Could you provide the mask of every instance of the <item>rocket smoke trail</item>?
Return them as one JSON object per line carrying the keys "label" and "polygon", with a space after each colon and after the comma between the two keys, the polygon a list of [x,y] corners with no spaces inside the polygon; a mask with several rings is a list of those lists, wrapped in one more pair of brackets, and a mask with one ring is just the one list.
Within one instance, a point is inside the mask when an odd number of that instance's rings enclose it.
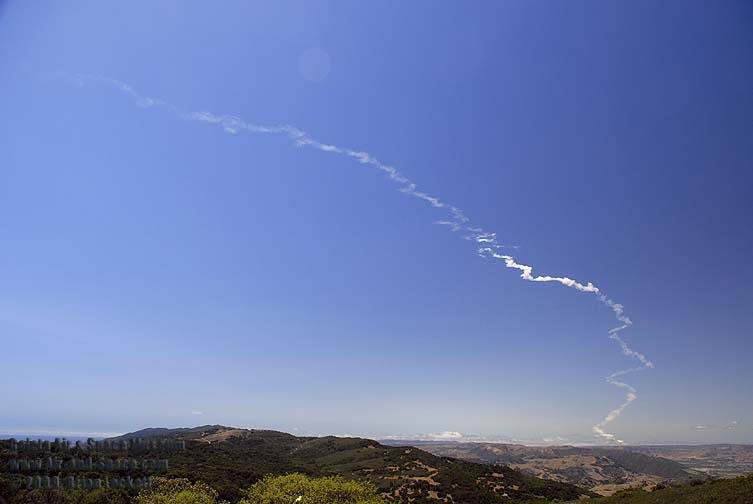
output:
{"label": "rocket smoke trail", "polygon": [[370,166],[384,173],[393,183],[397,184],[400,192],[423,201],[446,212],[446,217],[434,223],[446,226],[453,232],[461,232],[466,240],[474,242],[477,246],[477,253],[482,257],[503,261],[504,267],[519,270],[521,279],[531,282],[555,282],[582,292],[594,294],[599,302],[611,309],[619,325],[608,331],[609,338],[616,341],[624,355],[635,359],[639,362],[638,366],[616,372],[606,378],[607,382],[626,391],[625,400],[591,428],[595,435],[609,442],[623,443],[623,441],[605,430],[608,424],[616,420],[628,405],[637,399],[636,388],[617,379],[630,373],[654,367],[653,363],[642,354],[632,349],[619,334],[633,323],[624,313],[624,307],[608,297],[597,287],[590,282],[585,284],[570,278],[545,275],[533,276],[533,266],[518,263],[510,254],[501,253],[506,247],[498,242],[496,234],[470,225],[470,220],[461,209],[419,190],[416,184],[392,166],[384,164],[367,152],[354,150],[320,142],[304,131],[289,125],[265,126],[252,124],[232,115],[218,115],[208,112],[185,112],[163,101],[142,96],[130,86],[114,79],[92,75],[61,76],[75,86],[82,86],[88,82],[104,84],[114,87],[126,95],[141,108],[159,107],[164,108],[185,120],[204,122],[222,127],[228,133],[234,134],[244,131],[254,133],[287,136],[297,147],[306,147],[351,158],[361,164]]}

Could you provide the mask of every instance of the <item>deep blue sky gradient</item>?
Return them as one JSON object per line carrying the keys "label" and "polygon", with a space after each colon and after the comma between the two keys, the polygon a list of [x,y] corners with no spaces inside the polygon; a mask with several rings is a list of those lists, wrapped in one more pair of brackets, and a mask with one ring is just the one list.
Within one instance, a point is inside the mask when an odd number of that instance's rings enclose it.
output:
{"label": "deep blue sky gradient", "polygon": [[[502,243],[519,246],[513,255],[539,272],[594,282],[623,305],[636,324],[624,337],[656,363],[656,369],[629,376],[640,398],[609,428],[629,442],[753,442],[753,319],[753,5],[749,2],[313,2],[224,2],[210,6],[180,2],[5,2],[0,5],[0,337],[2,348],[0,431],[119,432],[145,427],[219,423],[314,434],[417,435],[446,431],[534,441],[561,435],[571,441],[591,441],[590,428],[623,399],[603,378],[632,364],[606,336],[615,319],[592,297],[558,285],[525,283],[499,262],[477,258],[473,245],[432,222],[446,215],[401,193],[383,174],[345,158],[292,145],[285,137],[226,133],[216,126],[184,120],[160,108],[141,109],[115,88],[89,83],[77,88],[60,75],[91,74],[112,77],[185,110],[237,115],[255,124],[292,124],[324,142],[366,151],[408,175],[423,190],[463,209],[474,223],[497,232]],[[303,78],[298,58],[307,48],[320,48],[330,55],[331,73],[319,83]]]}

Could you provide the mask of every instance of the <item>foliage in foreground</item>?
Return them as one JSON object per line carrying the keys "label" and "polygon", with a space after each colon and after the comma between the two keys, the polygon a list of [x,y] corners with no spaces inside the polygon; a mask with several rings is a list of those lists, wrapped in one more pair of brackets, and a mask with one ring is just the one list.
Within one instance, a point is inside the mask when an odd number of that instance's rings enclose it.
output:
{"label": "foliage in foreground", "polygon": [[[175,452],[149,452],[151,458],[170,458],[170,468],[163,476],[205,482],[217,491],[220,498],[236,504],[243,496],[241,490],[249,487],[268,474],[302,473],[317,477],[340,475],[349,480],[370,480],[377,488],[377,494],[390,495],[390,501],[409,501],[413,504],[437,504],[438,499],[466,504],[508,504],[512,501],[537,501],[542,499],[568,501],[583,495],[597,496],[588,491],[569,484],[537,479],[509,468],[440,457],[412,447],[384,446],[373,440],[334,437],[308,438],[272,431],[238,430],[209,425],[205,430],[195,433],[196,439],[181,433],[174,437],[187,440],[186,450]],[[0,504],[7,494],[9,504],[26,503],[12,499],[13,489],[0,486]],[[0,440],[0,468],[14,455],[3,449],[4,442]],[[213,436],[222,438],[212,443],[198,439]],[[124,452],[124,456],[135,455]]]}
{"label": "foliage in foreground", "polygon": [[385,500],[377,496],[376,486],[367,481],[359,481],[347,480],[341,476],[337,476],[314,478],[298,473],[294,473],[281,476],[267,476],[244,491],[245,497],[239,504],[289,504],[293,503],[306,504],[386,504]]}
{"label": "foliage in foreground", "polygon": [[200,482],[192,483],[188,479],[178,478],[172,479],[155,477],[152,481],[152,488],[148,490],[142,490],[134,500],[134,504],[221,504],[226,501],[219,500],[217,491],[205,483]]}
{"label": "foliage in foreground", "polygon": [[125,491],[112,489],[82,490],[44,490],[40,489],[32,490],[21,489],[16,491],[8,497],[0,495],[0,504],[129,504],[133,501]]}

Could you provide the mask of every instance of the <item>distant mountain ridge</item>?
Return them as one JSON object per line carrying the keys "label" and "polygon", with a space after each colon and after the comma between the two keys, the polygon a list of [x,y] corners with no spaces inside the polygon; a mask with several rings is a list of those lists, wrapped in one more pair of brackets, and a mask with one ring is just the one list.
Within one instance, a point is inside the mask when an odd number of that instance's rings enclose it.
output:
{"label": "distant mountain ridge", "polygon": [[177,437],[183,435],[194,434],[194,433],[220,429],[232,429],[232,428],[219,425],[205,425],[203,426],[180,428],[147,428],[117,436],[108,438],[110,440],[127,440],[140,438],[161,437]]}
{"label": "distant mountain ridge", "polygon": [[[165,476],[205,481],[231,502],[237,502],[241,491],[268,474],[276,475],[297,472],[313,476],[341,475],[349,479],[368,480],[374,483],[382,496],[410,504],[496,504],[509,503],[578,502],[585,498],[607,503],[620,502],[641,504],[726,502],[737,504],[753,504],[753,475],[733,480],[704,480],[695,478],[679,486],[675,485],[693,475],[704,474],[690,470],[674,461],[653,455],[662,452],[692,460],[707,455],[722,464],[730,458],[744,469],[753,453],[753,446],[727,445],[697,447],[532,447],[491,443],[439,442],[416,442],[421,448],[411,447],[409,442],[392,440],[381,442],[368,439],[337,437],[299,437],[279,431],[232,428],[218,424],[182,428],[148,428],[110,438],[114,440],[159,437],[185,440],[186,451],[162,451],[161,447],[137,455],[169,459],[170,468]],[[0,472],[0,502],[13,494],[13,481]],[[9,442],[0,440],[0,468],[17,455],[11,451]],[[650,493],[625,489],[635,485],[657,490]],[[590,490],[571,484],[571,480],[593,485]],[[614,498],[598,499],[597,491],[604,495],[619,492]],[[40,452],[34,456],[51,456]],[[118,456],[134,456],[127,452]]]}
{"label": "distant mountain ridge", "polygon": [[[532,447],[513,444],[465,442],[419,442],[414,445],[436,455],[489,464],[503,464],[537,477],[570,483],[590,489],[595,492],[607,495],[623,488],[639,487],[651,487],[662,482],[678,482],[702,475],[673,460],[632,450],[628,447],[584,447],[562,446]],[[403,441],[384,441],[390,445],[405,445]]]}
{"label": "distant mountain ridge", "polygon": [[170,453],[170,476],[200,479],[211,484],[226,498],[232,501],[238,498],[239,490],[267,475],[300,472],[314,476],[339,475],[354,479],[366,479],[372,481],[383,496],[416,504],[426,504],[471,502],[482,504],[552,500],[564,501],[597,495],[571,484],[532,477],[504,465],[483,464],[434,455],[426,451],[411,447],[386,446],[370,439],[334,437],[298,437],[288,433],[266,430],[242,429],[217,425],[206,425],[174,429],[147,428],[110,439],[126,439],[156,437],[171,437],[186,441],[186,452]]}
{"label": "distant mountain ridge", "polygon": [[713,477],[728,478],[746,475],[753,473],[753,445],[735,444],[713,444],[709,445],[650,445],[629,447],[633,451],[673,460],[693,470]]}

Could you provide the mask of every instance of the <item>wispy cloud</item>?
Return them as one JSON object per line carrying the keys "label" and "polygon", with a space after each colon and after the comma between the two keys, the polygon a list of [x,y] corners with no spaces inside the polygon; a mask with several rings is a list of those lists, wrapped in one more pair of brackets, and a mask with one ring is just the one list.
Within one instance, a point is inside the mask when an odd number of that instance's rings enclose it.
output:
{"label": "wispy cloud", "polygon": [[463,435],[459,432],[455,431],[444,431],[442,432],[429,434],[429,438],[437,440],[458,440],[463,439]]}
{"label": "wispy cloud", "polygon": [[738,426],[738,421],[733,421],[728,424],[724,425],[707,424],[705,425],[697,425],[693,427],[694,430],[703,431],[726,431],[735,430]]}
{"label": "wispy cloud", "polygon": [[469,436],[457,431],[440,431],[442,432],[432,433],[380,435],[376,435],[377,438],[387,440],[423,441],[457,441],[480,442],[483,440],[490,439],[483,436],[473,435]]}
{"label": "wispy cloud", "polygon": [[204,412],[202,411],[191,411],[191,415],[199,416],[204,415]]}
{"label": "wispy cloud", "polygon": [[493,435],[455,432],[456,431],[446,431],[438,433],[418,434],[392,434],[388,435],[371,433],[363,436],[377,439],[395,441],[424,441],[501,444],[516,444],[530,446],[559,446],[563,445],[576,446],[595,446],[593,434],[580,434],[552,435],[543,437],[525,438],[505,436],[497,434]]}
{"label": "wispy cloud", "polygon": [[68,81],[79,87],[89,82],[110,85],[124,94],[138,106],[144,108],[156,107],[165,108],[185,120],[202,122],[219,126],[227,133],[234,134],[244,131],[253,133],[283,135],[289,138],[295,146],[312,148],[324,152],[349,157],[361,164],[373,167],[386,175],[390,181],[398,185],[397,190],[447,214],[434,223],[447,227],[453,232],[463,232],[463,238],[478,244],[477,253],[483,257],[503,261],[505,267],[519,271],[521,280],[538,283],[556,283],[586,293],[595,294],[600,302],[610,308],[620,325],[607,331],[610,338],[616,341],[624,355],[639,360],[640,366],[616,372],[606,378],[607,382],[626,391],[625,400],[592,428],[593,434],[607,441],[623,443],[623,441],[605,430],[606,426],[617,419],[627,406],[637,399],[636,389],[626,383],[616,380],[620,376],[655,366],[642,354],[632,349],[618,333],[632,326],[632,321],[624,315],[624,309],[622,305],[613,301],[591,282],[581,282],[566,276],[534,275],[532,266],[518,262],[513,256],[501,251],[510,248],[498,241],[497,234],[472,225],[463,210],[419,189],[417,185],[395,168],[380,161],[370,153],[322,142],[313,138],[306,132],[290,125],[255,125],[233,115],[218,115],[207,111],[185,112],[164,101],[143,96],[129,85],[114,79],[93,75],[66,76]]}

